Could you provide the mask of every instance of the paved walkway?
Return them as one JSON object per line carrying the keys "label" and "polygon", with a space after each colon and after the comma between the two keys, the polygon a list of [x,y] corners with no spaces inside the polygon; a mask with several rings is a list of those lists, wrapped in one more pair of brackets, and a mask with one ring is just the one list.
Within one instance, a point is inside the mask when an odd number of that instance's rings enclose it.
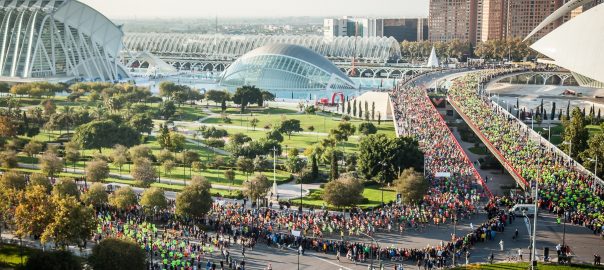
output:
{"label": "paved walkway", "polygon": [[[280,200],[281,199],[291,199],[300,197],[300,185],[294,183],[294,182],[290,182],[285,184],[279,185],[277,187]],[[243,186],[234,186],[212,183],[212,188],[226,190],[243,190]],[[303,196],[307,196],[311,189],[318,189],[320,184],[307,184],[302,186],[302,192]],[[184,183],[183,179],[179,179],[169,178],[162,177],[159,183],[170,184]],[[131,180],[135,179],[131,175],[127,174],[119,174],[111,172],[109,175],[114,178]],[[63,172],[75,173],[76,174],[84,175],[85,171],[77,168],[75,169],[67,167],[63,169]],[[39,170],[39,165],[35,164],[31,164],[19,163],[18,166],[22,168]],[[191,182],[188,178],[186,182],[187,186]],[[119,185],[125,185],[127,184],[122,184],[112,183]]]}

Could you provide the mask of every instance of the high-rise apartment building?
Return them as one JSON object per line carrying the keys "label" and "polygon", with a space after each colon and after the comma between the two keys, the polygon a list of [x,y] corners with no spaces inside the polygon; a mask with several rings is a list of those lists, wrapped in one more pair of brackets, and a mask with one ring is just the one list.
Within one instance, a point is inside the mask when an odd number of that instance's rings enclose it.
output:
{"label": "high-rise apartment building", "polygon": [[[458,39],[475,43],[489,40],[515,38],[524,38],[548,16],[569,0],[430,0],[429,23],[429,40],[434,41],[446,41]],[[564,18],[556,21],[537,33],[533,38],[539,39],[566,21],[595,5],[604,2],[604,0],[597,0],[592,3],[571,13]]]}
{"label": "high-rise apartment building", "polygon": [[429,15],[429,41],[447,41],[457,39],[465,41],[470,41],[474,42],[476,39],[477,13],[477,0],[430,0]]}

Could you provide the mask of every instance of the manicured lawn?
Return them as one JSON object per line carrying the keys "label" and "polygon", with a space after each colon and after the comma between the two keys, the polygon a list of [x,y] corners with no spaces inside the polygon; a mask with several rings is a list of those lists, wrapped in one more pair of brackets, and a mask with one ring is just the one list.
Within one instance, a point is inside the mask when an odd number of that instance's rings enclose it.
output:
{"label": "manicured lawn", "polygon": [[[382,193],[380,189],[375,187],[365,187],[363,194],[363,197],[367,198],[367,203],[359,204],[358,206],[365,209],[367,208],[376,207],[380,205],[382,201]],[[307,207],[310,206],[317,208],[320,208],[324,206],[329,206],[322,200],[323,189],[311,189],[309,195],[304,197],[302,200],[303,205]],[[388,203],[396,200],[396,192],[388,189],[384,189],[384,202]],[[299,206],[300,200],[299,198],[297,199],[293,199],[292,203]],[[333,209],[333,206],[328,208]]]}
{"label": "manicured lawn", "polygon": [[34,250],[26,247],[20,248],[18,245],[0,244],[0,269],[6,268],[11,269],[15,268],[21,265],[21,250],[23,253],[23,263],[26,263],[29,256]]}
{"label": "manicured lawn", "polygon": [[[493,269],[494,270],[498,269],[515,270],[524,270],[529,269],[529,263],[497,263],[493,264],[477,264],[466,266],[453,268],[461,270],[470,269],[482,269],[489,270]],[[565,265],[549,264],[545,264],[539,263],[536,269],[545,270],[562,270],[585,269],[604,269],[603,267],[598,267],[590,265],[573,265],[569,266]]]}
{"label": "manicured lawn", "polygon": [[[256,127],[261,129],[266,126],[272,128],[276,126],[284,120],[291,119],[295,119],[300,120],[301,126],[307,132],[309,126],[314,126],[314,132],[327,133],[332,129],[336,128],[342,119],[337,115],[332,116],[319,114],[313,115],[294,112],[292,113],[270,114],[246,114],[242,115],[236,114],[228,114],[228,117],[231,118],[232,123],[227,125],[234,125],[246,127],[251,127],[250,122],[253,118],[257,118],[259,122]],[[392,121],[383,121],[377,130],[386,133],[390,131],[394,132],[394,127]],[[207,118],[203,123],[216,124],[226,124],[220,116]],[[364,121],[357,119],[353,119],[349,121],[356,126]],[[377,127],[377,120],[373,122]]]}

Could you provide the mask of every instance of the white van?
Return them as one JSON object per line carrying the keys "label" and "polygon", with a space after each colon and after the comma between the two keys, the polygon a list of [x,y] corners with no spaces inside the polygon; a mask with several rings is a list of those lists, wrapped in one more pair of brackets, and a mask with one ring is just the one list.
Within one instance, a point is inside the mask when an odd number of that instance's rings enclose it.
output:
{"label": "white van", "polygon": [[510,210],[517,216],[524,216],[525,214],[528,216],[534,216],[535,206],[534,204],[515,204]]}

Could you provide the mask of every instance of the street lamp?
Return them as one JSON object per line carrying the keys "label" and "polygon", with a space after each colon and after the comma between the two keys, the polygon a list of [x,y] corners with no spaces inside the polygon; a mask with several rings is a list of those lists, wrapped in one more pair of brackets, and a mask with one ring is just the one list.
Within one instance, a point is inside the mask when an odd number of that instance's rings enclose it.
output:
{"label": "street lamp", "polygon": [[[370,238],[373,242],[375,242],[378,252],[379,252],[379,245],[377,241],[371,236],[365,233],[361,232],[361,234],[366,236]],[[374,269],[373,264],[373,253],[370,249],[371,262],[370,265],[370,269],[372,270]],[[381,257],[378,257],[379,261],[381,266]]]}
{"label": "street lamp", "polygon": [[535,180],[535,194],[534,201],[535,207],[534,212],[533,233],[531,259],[531,268],[532,270],[536,269],[537,260],[536,259],[536,232],[537,228],[538,208],[538,198],[539,182],[538,182],[540,177],[539,175],[540,171],[538,170],[537,170],[537,176]]}
{"label": "street lamp", "polygon": [[[597,170],[598,158],[596,155],[595,159],[588,158],[587,160],[592,161],[590,162],[595,162],[594,170],[594,174],[597,178]],[[594,183],[595,185],[595,182]]]}
{"label": "street lamp", "polygon": [[572,160],[572,155],[571,157],[572,151],[572,141],[563,141],[562,144],[569,145],[568,157],[569,156]]}

